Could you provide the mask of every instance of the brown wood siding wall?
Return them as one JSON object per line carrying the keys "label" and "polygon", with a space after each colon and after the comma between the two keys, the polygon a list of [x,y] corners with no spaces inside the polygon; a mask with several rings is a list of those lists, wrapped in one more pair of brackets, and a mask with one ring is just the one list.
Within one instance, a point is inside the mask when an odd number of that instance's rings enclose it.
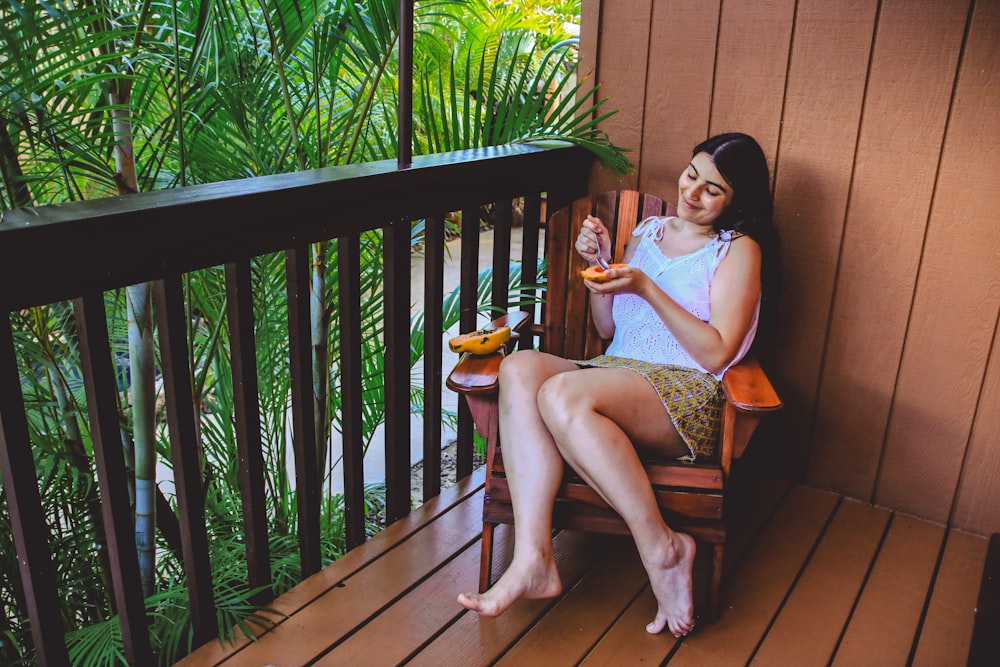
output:
{"label": "brown wood siding wall", "polygon": [[776,219],[782,239],[783,289],[780,333],[768,344],[763,357],[788,407],[768,432],[775,436],[766,453],[796,479],[981,534],[1000,531],[1000,355],[997,332],[1000,295],[1000,3],[995,0],[798,0],[679,2],[672,0],[639,0],[623,3],[583,0],[582,63],[618,113],[604,125],[613,142],[630,148],[637,171],[620,181],[607,171],[594,172],[592,191],[626,186],[671,197],[694,144],[710,134],[734,130],[755,135],[768,156],[774,183]]}

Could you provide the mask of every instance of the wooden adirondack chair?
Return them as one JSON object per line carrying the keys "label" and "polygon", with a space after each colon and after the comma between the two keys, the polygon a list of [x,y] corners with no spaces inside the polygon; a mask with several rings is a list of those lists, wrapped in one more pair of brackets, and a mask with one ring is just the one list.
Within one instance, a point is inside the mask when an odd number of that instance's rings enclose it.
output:
{"label": "wooden adirondack chair", "polygon": [[[732,461],[743,453],[762,415],[780,408],[782,404],[759,364],[754,359],[745,359],[727,372],[722,381],[726,399],[716,460],[691,464],[673,460],[643,460],[661,509],[670,526],[693,535],[701,545],[712,545],[712,557],[708,585],[708,620],[718,618],[721,574],[726,533],[724,517],[725,497]],[[667,207],[661,199],[633,191],[620,191],[582,198],[552,215],[545,229],[548,269],[543,325],[535,330],[541,335],[540,349],[569,358],[584,359],[600,354],[606,342],[600,340],[589,318],[588,292],[576,276],[586,265],[572,247],[585,217],[593,213],[610,228],[615,257],[620,259],[637,223],[650,215],[666,215]],[[513,514],[503,466],[501,440],[497,425],[497,373],[506,349],[489,356],[465,356],[447,378],[448,387],[466,397],[478,432],[487,440],[487,453],[480,582],[481,592],[490,586],[494,528],[499,523],[513,524]],[[600,533],[629,534],[624,521],[568,467],[555,505],[554,526]],[[497,326],[509,325],[517,332],[529,320],[525,312],[512,312],[493,322]]]}

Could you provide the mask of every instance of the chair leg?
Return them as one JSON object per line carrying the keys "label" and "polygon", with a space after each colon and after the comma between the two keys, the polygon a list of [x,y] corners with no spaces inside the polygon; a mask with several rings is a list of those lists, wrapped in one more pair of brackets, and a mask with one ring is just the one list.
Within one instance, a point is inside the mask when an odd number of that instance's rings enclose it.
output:
{"label": "chair leg", "polygon": [[479,593],[485,593],[490,588],[493,559],[493,541],[496,524],[484,521],[483,528],[481,546],[481,557],[479,587]]}
{"label": "chair leg", "polygon": [[720,604],[721,599],[720,590],[724,549],[724,544],[714,544],[713,548],[712,565],[710,570],[709,593],[709,621],[714,624],[718,619],[721,613]]}

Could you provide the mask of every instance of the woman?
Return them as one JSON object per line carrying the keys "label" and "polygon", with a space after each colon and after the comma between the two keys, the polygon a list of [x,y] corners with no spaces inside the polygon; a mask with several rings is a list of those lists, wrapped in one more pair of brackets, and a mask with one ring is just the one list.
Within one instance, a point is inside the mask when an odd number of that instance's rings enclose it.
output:
{"label": "woman", "polygon": [[[769,177],[764,153],[750,136],[734,133],[715,136],[694,148],[692,160],[679,178],[677,217],[647,219],[638,226],[626,250],[624,267],[609,269],[610,282],[589,282],[592,316],[600,336],[613,339],[606,354],[588,361],[574,361],[535,351],[521,351],[505,359],[500,368],[500,431],[504,436],[504,462],[513,505],[516,539],[512,563],[498,582],[484,594],[459,594],[460,604],[487,616],[499,615],[520,598],[549,598],[562,592],[551,541],[551,513],[566,461],[624,518],[634,538],[659,608],[646,630],[655,634],[667,628],[679,638],[693,630],[692,570],[696,547],[692,536],[671,530],[662,517],[636,451],[692,459],[714,454],[723,400],[719,382],[726,369],[745,354],[755,335],[762,294],[762,267],[773,246]],[[608,231],[598,218],[587,217],[574,248],[587,262],[611,261]]]}

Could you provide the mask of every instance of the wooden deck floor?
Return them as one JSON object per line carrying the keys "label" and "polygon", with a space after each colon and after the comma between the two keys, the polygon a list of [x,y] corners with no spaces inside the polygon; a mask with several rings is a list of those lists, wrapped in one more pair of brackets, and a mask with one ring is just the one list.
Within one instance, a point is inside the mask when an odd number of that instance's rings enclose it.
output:
{"label": "wooden deck floor", "polygon": [[[482,476],[479,472],[279,598],[272,607],[286,616],[254,643],[244,639],[227,646],[213,640],[177,664],[186,666],[419,665],[472,667],[478,665],[723,665],[929,665],[966,665],[988,540],[809,488],[754,477],[742,492],[728,546],[722,618],[714,625],[702,623],[685,641],[645,633],[644,626],[654,615],[654,602],[630,539],[562,532],[554,538],[565,591],[558,600],[521,602],[499,619],[484,619],[463,610],[455,601],[456,592],[474,589],[478,571]],[[511,545],[511,530],[499,527],[497,569],[505,568]],[[698,562],[696,576],[701,582],[704,563]]]}

